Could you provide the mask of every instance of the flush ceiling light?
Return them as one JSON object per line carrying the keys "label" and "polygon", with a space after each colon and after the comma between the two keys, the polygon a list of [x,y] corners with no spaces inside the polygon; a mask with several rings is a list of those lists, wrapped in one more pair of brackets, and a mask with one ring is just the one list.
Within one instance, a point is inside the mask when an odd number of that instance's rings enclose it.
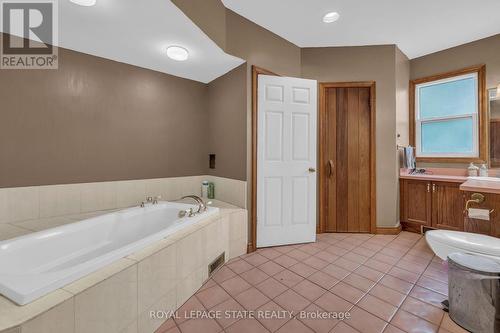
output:
{"label": "flush ceiling light", "polygon": [[96,4],[96,0],[69,0],[72,2],[78,5],[82,6],[91,7],[89,6],[94,6]]}
{"label": "flush ceiling light", "polygon": [[167,48],[167,56],[172,59],[178,61],[184,61],[188,59],[189,54],[188,50],[182,47],[178,46],[171,46]]}
{"label": "flush ceiling light", "polygon": [[338,20],[340,16],[337,12],[330,12],[325,15],[324,14],[323,21],[325,23],[332,23]]}

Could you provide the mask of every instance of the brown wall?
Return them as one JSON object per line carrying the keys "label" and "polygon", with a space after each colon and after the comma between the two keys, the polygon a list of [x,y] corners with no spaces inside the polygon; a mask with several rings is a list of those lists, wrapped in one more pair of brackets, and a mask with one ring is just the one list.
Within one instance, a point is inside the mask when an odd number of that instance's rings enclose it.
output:
{"label": "brown wall", "polygon": [[134,179],[205,174],[208,162],[206,147],[206,104],[208,89],[204,84],[64,49],[59,49],[59,70],[0,70],[1,119],[0,124],[0,187]]}
{"label": "brown wall", "polygon": [[398,222],[397,211],[398,183],[397,179],[396,128],[396,100],[395,96],[396,86],[395,55],[397,50],[393,44],[386,46],[339,47],[323,48],[308,48],[302,49],[302,76],[306,78],[315,79],[321,82],[376,81],[377,100],[376,105],[376,162],[377,184],[377,226],[393,226]]}
{"label": "brown wall", "polygon": [[246,112],[247,99],[246,83],[247,65],[244,64],[208,84],[208,125],[207,132],[208,152],[216,154],[216,169],[209,169],[208,174],[218,176],[242,180],[246,180],[246,163],[247,131]]}

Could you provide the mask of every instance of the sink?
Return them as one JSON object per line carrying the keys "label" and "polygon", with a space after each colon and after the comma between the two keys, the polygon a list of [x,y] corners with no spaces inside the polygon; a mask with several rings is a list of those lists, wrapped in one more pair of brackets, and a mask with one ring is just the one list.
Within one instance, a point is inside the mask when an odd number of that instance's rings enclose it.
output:
{"label": "sink", "polygon": [[498,177],[468,177],[468,179],[473,180],[483,181],[500,182],[500,178]]}

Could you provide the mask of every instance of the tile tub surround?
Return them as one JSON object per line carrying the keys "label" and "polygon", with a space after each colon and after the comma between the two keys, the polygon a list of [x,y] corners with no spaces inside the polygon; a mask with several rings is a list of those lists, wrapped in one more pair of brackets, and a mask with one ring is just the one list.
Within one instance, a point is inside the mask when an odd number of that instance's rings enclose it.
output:
{"label": "tile tub surround", "polygon": [[163,320],[150,320],[149,310],[175,310],[194,294],[208,277],[208,266],[220,253],[225,252],[227,260],[246,253],[247,241],[247,211],[239,208],[223,208],[218,215],[186,228],[112,264],[24,306],[19,306],[0,296],[0,333],[21,332],[51,333],[55,332],[74,333],[153,332],[162,324]]}
{"label": "tile tub surround", "polygon": [[0,188],[0,241],[25,234],[88,218],[111,210],[124,208],[137,205],[148,196],[162,196],[162,200],[175,200],[184,195],[193,194],[199,195],[201,191],[201,181],[206,180],[214,182],[216,189],[216,199],[242,208],[246,208],[246,181],[210,176],[184,177],[91,183],[55,185],[14,188]]}
{"label": "tile tub surround", "polygon": [[[306,332],[398,333],[404,332],[467,333],[455,324],[441,308],[440,302],[447,298],[447,271],[441,260],[434,256],[421,235],[402,231],[399,235],[340,234],[320,234],[316,243],[258,249],[255,253],[243,255],[228,262],[192,297],[179,309],[178,318],[167,320],[155,333],[234,332]],[[303,309],[306,313],[337,311],[349,311],[352,317],[348,320],[314,319],[296,317],[271,320],[263,318],[245,319],[230,318],[208,319],[183,319],[184,310],[217,310],[221,311],[244,310],[290,310],[297,314]]]}

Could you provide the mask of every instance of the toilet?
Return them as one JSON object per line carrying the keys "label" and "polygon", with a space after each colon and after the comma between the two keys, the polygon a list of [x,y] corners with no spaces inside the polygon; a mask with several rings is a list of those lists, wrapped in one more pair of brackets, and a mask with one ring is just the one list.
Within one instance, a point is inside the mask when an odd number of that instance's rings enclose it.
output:
{"label": "toilet", "polygon": [[428,244],[437,256],[445,261],[450,253],[469,253],[484,256],[500,262],[500,239],[498,238],[485,235],[463,232],[444,230],[433,230],[425,232],[425,237]]}

